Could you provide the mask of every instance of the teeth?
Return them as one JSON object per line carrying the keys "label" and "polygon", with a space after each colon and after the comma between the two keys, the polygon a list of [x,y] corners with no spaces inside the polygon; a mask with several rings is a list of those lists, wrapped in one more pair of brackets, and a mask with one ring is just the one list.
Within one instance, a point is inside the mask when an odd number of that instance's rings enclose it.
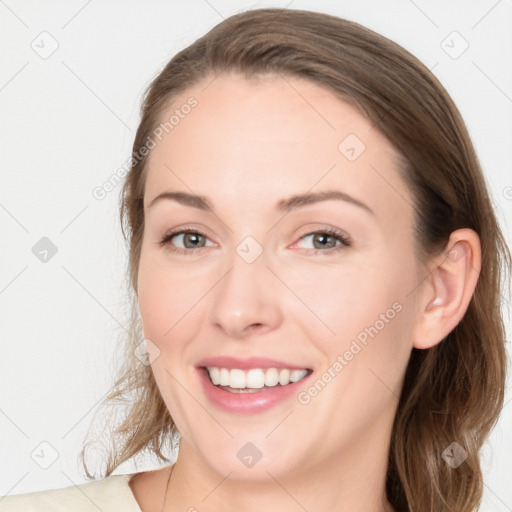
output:
{"label": "teeth", "polygon": [[268,369],[265,373],[265,386],[270,387],[276,386],[279,382],[279,372],[274,368],[270,368],[272,369]]}
{"label": "teeth", "polygon": [[[250,369],[246,376],[245,387],[250,388],[255,388],[257,389],[265,387],[265,374],[262,370],[258,369]],[[230,379],[230,384],[232,383]],[[233,387],[232,385],[229,386]]]}
{"label": "teeth", "polygon": [[290,374],[290,381],[292,382],[296,382],[300,380],[306,375],[307,371],[308,370],[292,370]]}
{"label": "teeth", "polygon": [[229,386],[230,378],[230,371],[224,368],[220,370],[220,380],[219,384],[222,386]]}
{"label": "teeth", "polygon": [[279,374],[279,382],[281,385],[285,385],[289,383],[290,381],[290,375],[291,371],[287,369],[282,369]]}
{"label": "teeth", "polygon": [[246,388],[255,389],[266,387],[274,387],[279,384],[282,386],[299,381],[307,375],[307,369],[297,370],[283,369],[279,370],[275,368],[263,369],[251,369],[247,371],[239,369],[231,369],[212,367],[206,367],[211,380],[214,385],[227,386],[236,389],[242,389]]}
{"label": "teeth", "polygon": [[234,369],[230,371],[230,376],[229,387],[236,388],[246,388],[246,379],[245,374],[242,370],[236,369]]}

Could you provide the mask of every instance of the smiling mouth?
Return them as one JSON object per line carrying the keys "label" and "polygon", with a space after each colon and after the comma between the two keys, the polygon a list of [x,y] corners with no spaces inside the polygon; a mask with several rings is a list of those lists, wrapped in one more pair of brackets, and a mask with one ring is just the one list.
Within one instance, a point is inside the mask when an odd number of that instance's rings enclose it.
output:
{"label": "smiling mouth", "polygon": [[271,390],[276,388],[288,386],[299,382],[312,373],[312,370],[307,368],[301,369],[273,368],[255,368],[246,370],[235,368],[224,368],[209,366],[202,368],[213,385],[228,392],[235,393],[254,393]]}

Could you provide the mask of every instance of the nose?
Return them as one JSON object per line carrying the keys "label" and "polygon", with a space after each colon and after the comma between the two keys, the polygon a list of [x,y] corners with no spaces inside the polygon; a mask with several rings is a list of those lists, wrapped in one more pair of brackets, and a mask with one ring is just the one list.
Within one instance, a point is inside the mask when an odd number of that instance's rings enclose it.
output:
{"label": "nose", "polygon": [[211,324],[225,336],[234,339],[242,339],[255,334],[263,334],[278,328],[282,321],[282,309],[280,303],[279,281],[266,265],[266,261],[263,253],[255,262],[248,263],[236,253],[232,260],[232,266],[216,285],[212,297],[212,305],[209,317]]}

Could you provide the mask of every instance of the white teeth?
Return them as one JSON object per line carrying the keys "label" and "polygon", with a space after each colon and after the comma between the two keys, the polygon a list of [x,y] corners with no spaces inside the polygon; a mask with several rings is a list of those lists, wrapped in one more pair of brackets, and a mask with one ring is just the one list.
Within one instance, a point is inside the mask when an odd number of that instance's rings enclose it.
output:
{"label": "white teeth", "polygon": [[286,369],[282,369],[279,374],[279,382],[281,385],[285,385],[289,383],[290,381],[290,370]]}
{"label": "white teeth", "polygon": [[229,386],[230,378],[230,373],[228,369],[222,368],[220,371],[220,383],[218,383],[222,386]]}
{"label": "white teeth", "polygon": [[270,387],[276,386],[278,384],[279,380],[279,374],[277,370],[278,369],[273,368],[266,370],[265,377],[265,386]]}
{"label": "white teeth", "polygon": [[290,381],[292,382],[296,382],[300,380],[306,375],[307,371],[308,370],[292,370],[290,376]]}
{"label": "white teeth", "polygon": [[306,369],[298,370],[283,369],[279,370],[275,368],[263,369],[251,369],[247,371],[239,369],[231,369],[212,367],[206,367],[213,385],[227,386],[236,389],[242,389],[246,388],[255,389],[259,389],[265,387],[274,387],[279,384],[282,386],[299,381],[306,376],[308,372]]}
{"label": "white teeth", "polygon": [[247,387],[246,383],[246,379],[244,371],[239,369],[234,369],[230,371],[230,376],[229,387],[236,388],[245,388]]}
{"label": "white teeth", "polygon": [[[265,375],[263,371],[259,369],[252,369],[247,373],[246,380],[246,388],[263,388],[265,384]],[[229,386],[232,387],[234,386]]]}
{"label": "white teeth", "polygon": [[211,367],[213,368],[209,369],[209,374],[213,384],[218,385],[220,382],[220,372],[218,368]]}

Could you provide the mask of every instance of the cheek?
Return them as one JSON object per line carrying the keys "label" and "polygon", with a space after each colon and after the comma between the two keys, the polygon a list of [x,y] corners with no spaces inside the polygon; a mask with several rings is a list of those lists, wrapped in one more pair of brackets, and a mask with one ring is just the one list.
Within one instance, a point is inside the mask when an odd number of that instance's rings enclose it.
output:
{"label": "cheek", "polygon": [[[391,266],[393,259],[387,260],[381,256],[373,261],[358,262],[355,258],[347,259],[341,264],[311,264],[307,267],[298,265],[280,269],[280,277],[293,294],[287,293],[290,297],[290,304],[296,304],[291,311],[288,307],[283,314],[292,311],[296,314],[300,312],[300,324],[308,324],[315,327],[316,339],[324,339],[329,344],[336,340],[345,340],[353,337],[376,322],[381,326],[380,315],[389,311],[384,321],[395,316],[393,305],[397,301],[402,303],[404,294],[400,287],[406,278],[404,270],[399,265]],[[282,286],[277,281],[276,286]]]}
{"label": "cheek", "polygon": [[142,253],[140,262],[138,278],[138,303],[144,327],[144,335],[159,345],[169,329],[173,326],[183,294],[179,292],[182,285],[170,272],[165,270],[155,257],[146,256]]}
{"label": "cheek", "polygon": [[372,404],[378,409],[400,395],[402,380],[412,347],[411,336],[414,327],[415,309],[410,293],[416,274],[414,261],[400,261],[390,258],[387,262],[361,272],[350,282],[353,287],[348,296],[344,294],[346,309],[338,309],[338,316],[332,316],[332,325],[337,334],[334,342],[324,345],[331,362],[342,356],[344,366],[337,384],[345,389],[352,389],[349,400],[354,400],[348,407],[358,409],[358,402]]}
{"label": "cheek", "polygon": [[172,308],[172,300],[173,294],[169,294],[165,286],[163,286],[156,271],[148,265],[141,264],[139,269],[138,288],[138,297],[139,307],[144,327],[144,331],[145,337],[150,338],[156,343],[169,327],[166,320],[168,313]]}
{"label": "cheek", "polygon": [[179,344],[179,340],[189,340],[193,338],[195,330],[199,324],[198,317],[201,310],[200,303],[212,286],[212,269],[207,270],[206,265],[201,269],[191,270],[187,265],[171,264],[161,253],[153,254],[146,254],[142,253],[139,267],[138,280],[138,302],[144,328],[144,335],[155,343],[164,352]]}
{"label": "cheek", "polygon": [[362,263],[352,259],[344,265],[311,267],[307,272],[287,272],[283,279],[308,308],[307,312],[300,303],[302,313],[297,320],[324,355],[324,365],[328,368],[341,356],[345,355],[349,367],[363,366],[368,378],[368,368],[374,368],[385,377],[389,377],[391,383],[397,382],[410,354],[414,312],[410,291],[416,283],[416,268],[413,258],[397,260],[395,251],[383,251]]}

